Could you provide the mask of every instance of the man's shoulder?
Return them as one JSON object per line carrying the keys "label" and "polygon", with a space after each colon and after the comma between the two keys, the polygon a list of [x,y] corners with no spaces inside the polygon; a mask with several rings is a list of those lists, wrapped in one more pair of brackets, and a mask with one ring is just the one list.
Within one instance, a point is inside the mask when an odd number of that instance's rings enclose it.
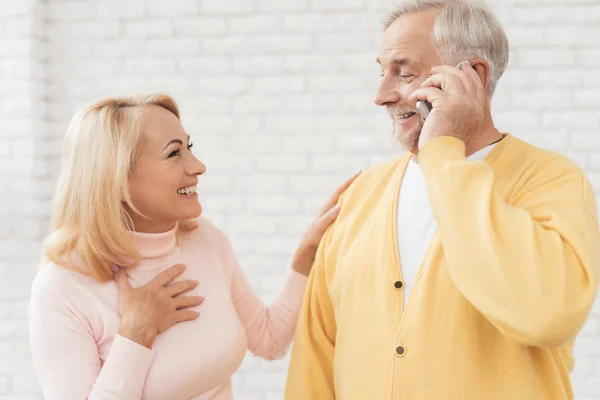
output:
{"label": "man's shoulder", "polygon": [[571,159],[565,155],[553,150],[537,146],[523,139],[512,136],[510,138],[510,147],[504,156],[512,159],[516,165],[524,165],[530,173],[539,174],[557,174],[562,175],[569,174],[582,175],[584,170]]}

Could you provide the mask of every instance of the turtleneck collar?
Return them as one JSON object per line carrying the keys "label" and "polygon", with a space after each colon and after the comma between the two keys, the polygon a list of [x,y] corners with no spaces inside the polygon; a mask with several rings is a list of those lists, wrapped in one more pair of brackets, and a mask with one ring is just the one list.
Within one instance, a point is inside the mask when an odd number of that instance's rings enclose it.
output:
{"label": "turtleneck collar", "polygon": [[127,231],[134,245],[142,259],[157,258],[165,255],[172,251],[177,245],[177,237],[178,223],[174,223],[176,224],[168,231],[160,233],[146,233],[131,231]]}

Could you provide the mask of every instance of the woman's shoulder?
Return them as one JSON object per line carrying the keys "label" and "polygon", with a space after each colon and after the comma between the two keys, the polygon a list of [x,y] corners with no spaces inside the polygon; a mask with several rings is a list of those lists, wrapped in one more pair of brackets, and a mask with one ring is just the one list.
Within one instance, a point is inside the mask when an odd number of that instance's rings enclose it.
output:
{"label": "woman's shoulder", "polygon": [[90,293],[89,289],[94,286],[99,286],[102,284],[93,277],[69,268],[51,262],[47,262],[40,267],[32,283],[31,292],[31,302],[37,302],[64,303],[70,300],[79,298],[81,300],[82,296],[87,297]]}

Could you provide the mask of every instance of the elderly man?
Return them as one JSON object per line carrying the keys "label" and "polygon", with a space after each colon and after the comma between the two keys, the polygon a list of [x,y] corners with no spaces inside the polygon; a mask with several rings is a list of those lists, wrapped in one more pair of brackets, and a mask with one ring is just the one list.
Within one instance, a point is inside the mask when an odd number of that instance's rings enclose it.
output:
{"label": "elderly man", "polygon": [[[496,85],[508,62],[507,36],[487,7],[463,0],[418,0],[401,7],[387,20],[378,59],[383,73],[375,103],[386,107],[393,121],[393,134],[408,152],[391,162],[365,171],[341,197],[342,212],[321,241],[297,328],[285,399],[318,400],[336,399],[353,400],[403,399],[410,400],[554,400],[573,399],[569,376],[574,364],[572,353],[574,339],[586,320],[597,294],[600,267],[600,237],[594,193],[581,170],[565,157],[528,144],[494,128],[489,105]],[[417,101],[432,106],[425,120],[418,114]]]}

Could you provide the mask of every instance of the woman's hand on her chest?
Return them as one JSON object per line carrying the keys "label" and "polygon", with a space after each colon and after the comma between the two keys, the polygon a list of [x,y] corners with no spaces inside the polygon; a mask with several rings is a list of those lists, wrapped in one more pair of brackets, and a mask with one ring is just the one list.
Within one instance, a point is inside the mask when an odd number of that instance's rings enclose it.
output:
{"label": "woman's hand on her chest", "polygon": [[182,264],[177,264],[165,270],[143,286],[133,288],[130,283],[126,271],[122,269],[117,271],[114,277],[119,293],[119,313],[121,317],[121,321],[118,334],[150,349],[155,338],[160,333],[180,322],[198,319],[199,313],[188,309],[199,305],[204,301],[203,297],[182,295],[197,286],[197,281],[185,280],[168,285],[183,272],[186,267]]}

